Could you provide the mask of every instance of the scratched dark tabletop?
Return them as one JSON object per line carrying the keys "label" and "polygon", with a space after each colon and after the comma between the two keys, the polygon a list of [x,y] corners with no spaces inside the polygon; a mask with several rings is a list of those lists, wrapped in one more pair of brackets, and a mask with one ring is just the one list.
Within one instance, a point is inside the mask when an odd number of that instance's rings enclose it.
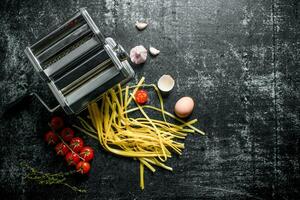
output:
{"label": "scratched dark tabletop", "polygon": [[[26,171],[18,163],[25,162],[42,171],[54,173],[67,170],[64,162],[55,156],[53,150],[44,143],[43,134],[47,129],[47,121],[51,115],[36,101],[7,119],[1,119],[0,128],[0,163],[1,199],[245,199],[300,199],[300,193],[300,65],[300,2],[296,0],[201,0],[155,0],[147,1],[137,0],[43,1],[29,0],[19,1],[2,0],[0,8],[0,108],[2,112],[8,103],[30,91],[36,91],[52,105],[56,103],[50,91],[36,73],[24,54],[25,47],[33,43],[50,28],[67,18],[82,7],[86,7],[92,17],[105,35],[115,38],[128,51],[136,45],[153,46],[161,50],[161,54],[155,58],[149,58],[144,66],[135,66],[136,76],[132,83],[145,75],[147,83],[155,83],[162,74],[171,74],[176,80],[174,91],[165,99],[166,109],[171,112],[177,98],[188,95],[195,99],[196,106],[191,118],[199,118],[198,127],[206,132],[206,136],[189,135],[185,142],[184,155],[172,157],[167,164],[174,168],[173,173],[159,168],[154,174],[146,170],[145,175],[145,191],[139,189],[139,166],[137,161],[115,156],[104,151],[97,141],[79,133],[87,143],[97,150],[90,175],[84,178],[70,177],[69,183],[89,191],[85,194],[75,193],[64,186],[41,186],[25,179]],[[145,20],[150,23],[146,30],[140,32],[133,26],[137,20]]]}

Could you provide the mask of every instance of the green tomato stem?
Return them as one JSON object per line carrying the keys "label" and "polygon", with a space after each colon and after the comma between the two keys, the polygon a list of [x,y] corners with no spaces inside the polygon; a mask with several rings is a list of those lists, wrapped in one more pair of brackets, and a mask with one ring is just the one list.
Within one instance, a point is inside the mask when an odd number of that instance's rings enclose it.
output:
{"label": "green tomato stem", "polygon": [[61,141],[62,142],[64,143],[71,152],[77,154],[81,160],[85,161],[85,159],[80,156],[81,155],[77,153],[72,150],[72,149],[63,139],[51,126],[48,122],[49,127],[50,127],[54,134],[56,134]]}

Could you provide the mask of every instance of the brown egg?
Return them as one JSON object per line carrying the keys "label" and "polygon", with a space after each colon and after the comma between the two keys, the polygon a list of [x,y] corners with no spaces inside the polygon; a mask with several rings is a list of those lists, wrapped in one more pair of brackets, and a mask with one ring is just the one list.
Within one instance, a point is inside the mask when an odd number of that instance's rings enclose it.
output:
{"label": "brown egg", "polygon": [[175,105],[175,112],[178,117],[183,118],[187,117],[188,116],[192,113],[194,107],[194,103],[193,98],[185,96],[187,97],[183,97],[178,100]]}

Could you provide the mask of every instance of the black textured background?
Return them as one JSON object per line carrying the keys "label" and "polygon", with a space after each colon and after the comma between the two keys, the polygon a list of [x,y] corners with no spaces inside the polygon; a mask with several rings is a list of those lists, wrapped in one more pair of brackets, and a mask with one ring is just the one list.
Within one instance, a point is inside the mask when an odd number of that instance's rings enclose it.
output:
{"label": "black textured background", "polygon": [[[113,37],[128,50],[137,45],[142,44],[147,47],[151,45],[161,50],[161,54],[156,58],[149,58],[144,66],[135,68],[137,73],[136,80],[145,75],[147,83],[155,83],[162,74],[171,74],[176,80],[175,90],[166,100],[167,110],[171,110],[179,96],[190,95],[196,100],[196,107],[192,117],[199,119],[198,127],[207,132],[206,136],[190,135],[186,141],[186,147],[182,156],[175,156],[167,163],[175,169],[173,173],[159,169],[154,175],[147,171],[145,177],[145,191],[140,191],[139,186],[138,162],[128,159],[116,157],[103,151],[98,143],[83,135],[86,142],[97,149],[90,176],[82,179],[73,178],[69,181],[77,186],[89,189],[87,194],[77,194],[64,187],[56,186],[46,187],[33,184],[23,179],[25,171],[18,164],[24,161],[39,169],[48,172],[66,171],[65,165],[42,140],[43,133],[47,128],[46,123],[50,116],[37,101],[11,119],[1,120],[0,129],[0,187],[1,199],[15,198],[28,199],[210,199],[299,199],[300,177],[299,139],[300,119],[300,67],[300,2],[296,0],[152,0],[106,0],[74,1],[0,0],[0,105],[1,113],[7,104],[28,91],[37,91],[51,104],[56,104],[50,92],[35,72],[23,53],[26,46],[35,42],[39,35],[48,32],[49,28],[68,17],[80,7],[86,7],[91,15],[105,35]],[[134,26],[135,20],[146,19],[150,25],[144,32],[138,32]]]}

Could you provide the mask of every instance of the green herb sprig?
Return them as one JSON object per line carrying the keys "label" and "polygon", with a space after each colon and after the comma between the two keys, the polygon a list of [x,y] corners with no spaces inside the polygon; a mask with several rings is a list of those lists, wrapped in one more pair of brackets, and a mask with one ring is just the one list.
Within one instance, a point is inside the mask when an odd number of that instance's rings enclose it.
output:
{"label": "green herb sprig", "polygon": [[35,182],[41,185],[63,185],[71,189],[76,192],[84,193],[88,192],[84,189],[81,189],[75,186],[72,186],[67,183],[67,179],[66,177],[75,173],[77,172],[75,171],[68,172],[62,173],[64,172],[54,173],[46,173],[39,171],[25,163],[21,163],[21,167],[22,165],[28,172],[24,178]]}

